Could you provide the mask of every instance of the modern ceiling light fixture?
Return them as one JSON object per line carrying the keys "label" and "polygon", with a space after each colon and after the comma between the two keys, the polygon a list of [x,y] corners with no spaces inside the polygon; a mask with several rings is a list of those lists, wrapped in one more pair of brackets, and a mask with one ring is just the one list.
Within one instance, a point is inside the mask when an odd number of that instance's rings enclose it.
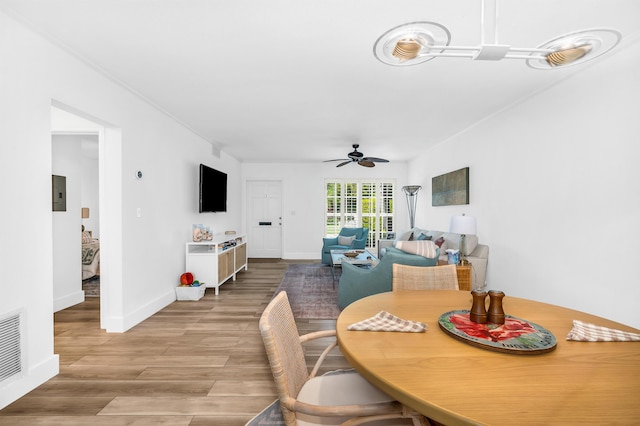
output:
{"label": "modern ceiling light fixture", "polygon": [[386,64],[394,66],[407,66],[419,64],[440,57],[455,57],[479,60],[524,59],[527,65],[535,69],[555,69],[580,64],[594,59],[609,51],[618,44],[621,38],[621,33],[613,29],[599,28],[578,31],[560,36],[544,43],[535,48],[520,48],[498,43],[497,36],[497,0],[482,0],[481,44],[476,46],[453,46],[449,44],[451,37],[449,30],[441,24],[425,21],[412,22],[398,26],[384,33],[374,44],[374,54],[377,59]]}

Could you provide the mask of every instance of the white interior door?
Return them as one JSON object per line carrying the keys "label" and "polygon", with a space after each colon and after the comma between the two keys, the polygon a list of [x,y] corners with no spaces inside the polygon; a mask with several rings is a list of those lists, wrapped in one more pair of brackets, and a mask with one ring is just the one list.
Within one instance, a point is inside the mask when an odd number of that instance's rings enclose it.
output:
{"label": "white interior door", "polygon": [[282,181],[247,181],[247,218],[248,256],[255,258],[282,258]]}

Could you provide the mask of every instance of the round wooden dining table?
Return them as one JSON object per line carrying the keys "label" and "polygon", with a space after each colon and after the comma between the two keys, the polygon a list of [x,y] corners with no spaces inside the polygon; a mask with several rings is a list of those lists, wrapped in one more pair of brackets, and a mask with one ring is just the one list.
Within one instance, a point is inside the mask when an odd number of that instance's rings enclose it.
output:
{"label": "round wooden dining table", "polygon": [[[475,424],[500,425],[640,424],[640,342],[586,342],[565,340],[575,320],[635,333],[639,330],[589,314],[553,305],[507,296],[502,300],[505,314],[532,322],[553,333],[557,342],[555,349],[549,352],[532,355],[500,352],[472,345],[451,336],[439,327],[438,320],[442,314],[454,310],[469,310],[472,304],[470,292],[442,290],[428,291],[383,292],[354,302],[342,311],[336,325],[339,347],[352,366],[372,383],[399,401],[431,419],[446,425],[464,425]],[[348,326],[376,315],[382,310],[403,319],[427,323],[427,332],[349,331]]]}

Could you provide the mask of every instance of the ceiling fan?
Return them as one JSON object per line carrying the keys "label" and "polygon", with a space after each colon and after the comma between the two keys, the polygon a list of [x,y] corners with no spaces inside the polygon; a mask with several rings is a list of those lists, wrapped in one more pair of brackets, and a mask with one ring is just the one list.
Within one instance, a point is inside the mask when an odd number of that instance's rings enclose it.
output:
{"label": "ceiling fan", "polygon": [[373,157],[364,157],[364,154],[358,151],[359,144],[354,144],[351,146],[355,149],[347,155],[349,157],[346,159],[341,159],[325,160],[324,162],[342,161],[335,167],[341,167],[347,164],[356,163],[362,166],[367,167],[375,167],[375,162],[388,163],[389,161],[385,159]]}

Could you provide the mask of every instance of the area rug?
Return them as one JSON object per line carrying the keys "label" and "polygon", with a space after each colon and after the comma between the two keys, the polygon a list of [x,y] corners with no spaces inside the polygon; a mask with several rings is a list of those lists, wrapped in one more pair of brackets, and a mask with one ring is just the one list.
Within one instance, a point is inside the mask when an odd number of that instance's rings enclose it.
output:
{"label": "area rug", "polygon": [[286,290],[295,319],[337,319],[340,313],[337,291],[341,271],[340,267],[335,269],[335,282],[332,276],[331,266],[319,264],[290,264],[281,282],[274,295]]}
{"label": "area rug", "polygon": [[82,290],[84,291],[85,297],[100,297],[100,276],[95,276],[82,281]]}

